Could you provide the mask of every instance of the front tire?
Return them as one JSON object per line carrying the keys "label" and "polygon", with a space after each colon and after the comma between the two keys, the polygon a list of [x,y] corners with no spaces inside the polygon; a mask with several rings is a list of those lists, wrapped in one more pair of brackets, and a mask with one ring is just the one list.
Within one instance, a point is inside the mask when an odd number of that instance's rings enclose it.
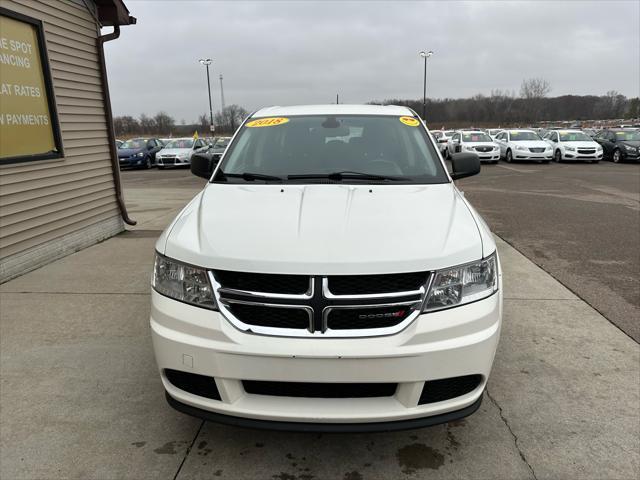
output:
{"label": "front tire", "polygon": [[506,162],[511,163],[512,163],[513,159],[512,153],[510,149],[508,149],[505,156]]}
{"label": "front tire", "polygon": [[152,165],[151,163],[151,159],[148,155],[145,160],[145,162],[143,166],[144,169],[150,169]]}
{"label": "front tire", "polygon": [[615,149],[612,155],[612,161],[615,163],[620,163],[622,160],[622,155],[620,150],[619,149]]}
{"label": "front tire", "polygon": [[562,161],[562,155],[559,149],[555,151],[554,157],[554,161],[557,163],[563,162]]}

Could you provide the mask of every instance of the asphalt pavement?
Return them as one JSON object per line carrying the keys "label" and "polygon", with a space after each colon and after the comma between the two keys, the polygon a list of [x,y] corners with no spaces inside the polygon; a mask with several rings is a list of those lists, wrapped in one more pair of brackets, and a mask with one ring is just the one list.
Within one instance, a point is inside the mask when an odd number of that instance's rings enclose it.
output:
{"label": "asphalt pavement", "polygon": [[483,165],[480,175],[459,181],[459,185],[496,234],[510,244],[588,303],[636,341],[640,343],[640,163],[614,164],[606,161],[598,164],[574,163],[549,164],[500,162],[496,165]]}

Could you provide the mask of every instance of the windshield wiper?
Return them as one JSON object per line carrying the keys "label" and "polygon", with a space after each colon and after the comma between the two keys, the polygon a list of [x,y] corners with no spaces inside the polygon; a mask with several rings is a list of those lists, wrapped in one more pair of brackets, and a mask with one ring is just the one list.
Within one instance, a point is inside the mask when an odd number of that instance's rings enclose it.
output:
{"label": "windshield wiper", "polygon": [[377,180],[379,181],[390,180],[394,181],[405,180],[405,177],[373,174],[351,171],[340,171],[326,174],[310,174],[288,175],[288,180],[318,179],[326,179],[338,181],[353,179],[362,180]]}
{"label": "windshield wiper", "polygon": [[224,177],[233,178],[241,178],[247,181],[261,180],[268,181],[275,181],[282,182],[283,178],[278,176],[268,175],[257,173],[246,172],[240,173],[226,173],[222,171],[218,172]]}

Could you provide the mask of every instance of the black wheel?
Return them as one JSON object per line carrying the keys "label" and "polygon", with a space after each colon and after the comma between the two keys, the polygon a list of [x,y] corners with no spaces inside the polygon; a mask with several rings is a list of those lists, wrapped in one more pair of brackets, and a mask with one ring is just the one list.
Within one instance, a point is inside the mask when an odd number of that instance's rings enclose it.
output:
{"label": "black wheel", "polygon": [[612,155],[612,161],[615,163],[620,163],[622,160],[622,155],[620,150],[619,149],[615,149]]}
{"label": "black wheel", "polygon": [[150,169],[152,165],[151,159],[148,155],[145,160],[145,162],[143,166],[144,169]]}
{"label": "black wheel", "polygon": [[554,161],[558,163],[560,163],[562,160],[562,155],[559,149],[555,151],[554,157]]}
{"label": "black wheel", "polygon": [[505,158],[508,163],[511,163],[513,160],[512,153],[510,149],[509,148],[506,152],[506,154]]}

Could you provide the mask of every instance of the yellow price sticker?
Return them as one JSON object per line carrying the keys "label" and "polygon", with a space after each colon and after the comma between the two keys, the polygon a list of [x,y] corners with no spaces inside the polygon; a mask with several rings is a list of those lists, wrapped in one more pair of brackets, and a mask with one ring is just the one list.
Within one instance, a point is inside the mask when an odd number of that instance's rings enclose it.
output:
{"label": "yellow price sticker", "polygon": [[251,121],[246,124],[246,127],[254,128],[259,127],[268,127],[280,125],[289,122],[289,118],[281,117],[271,117],[267,118],[262,118]]}
{"label": "yellow price sticker", "polygon": [[415,118],[407,116],[401,116],[403,117],[399,117],[400,122],[406,125],[414,127],[418,126],[420,122]]}

